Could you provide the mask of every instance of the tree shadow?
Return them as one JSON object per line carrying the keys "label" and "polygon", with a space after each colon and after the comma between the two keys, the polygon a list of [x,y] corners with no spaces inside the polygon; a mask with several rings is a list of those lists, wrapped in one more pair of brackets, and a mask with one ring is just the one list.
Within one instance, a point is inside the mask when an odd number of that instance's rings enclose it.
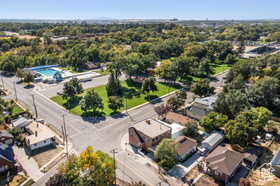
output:
{"label": "tree shadow", "polygon": [[126,81],[126,82],[129,87],[133,87],[139,89],[141,89],[142,85],[142,83],[134,81],[135,80],[129,79],[127,80]]}
{"label": "tree shadow", "polygon": [[83,120],[93,124],[96,124],[106,120],[106,117],[105,116],[99,117],[94,117],[82,116],[82,118]]}
{"label": "tree shadow", "polygon": [[62,105],[68,110],[70,110],[74,108],[79,105],[81,98],[82,97],[75,97],[75,98],[67,100],[67,102]]}
{"label": "tree shadow", "polygon": [[113,112],[109,115],[113,118],[116,119],[122,118],[128,115],[125,114],[123,113],[116,111],[118,112]]}
{"label": "tree shadow", "polygon": [[95,111],[97,112],[90,111],[86,111],[88,112],[83,112],[81,116],[84,117],[91,117],[95,118],[104,117],[106,115],[105,112],[101,111]]}

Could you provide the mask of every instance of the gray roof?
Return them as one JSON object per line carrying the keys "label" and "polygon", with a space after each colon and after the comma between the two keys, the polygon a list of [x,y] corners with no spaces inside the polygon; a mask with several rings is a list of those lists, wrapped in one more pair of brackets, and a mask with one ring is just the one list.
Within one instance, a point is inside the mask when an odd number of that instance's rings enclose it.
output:
{"label": "gray roof", "polygon": [[274,156],[271,162],[271,165],[274,166],[279,166],[280,164],[280,149],[278,149],[278,150]]}
{"label": "gray roof", "polygon": [[11,134],[6,130],[2,130],[1,132],[0,130],[0,138],[3,137],[8,137],[13,138],[13,135]]}
{"label": "gray roof", "polygon": [[213,132],[212,134],[203,141],[201,143],[203,147],[209,150],[210,150],[214,147],[218,145],[224,138],[224,135],[218,132]]}
{"label": "gray roof", "polygon": [[19,118],[12,121],[13,128],[14,127],[18,127],[19,128],[27,126],[29,123],[29,122],[26,118],[22,117]]}
{"label": "gray roof", "polygon": [[145,120],[137,123],[133,126],[136,130],[141,132],[146,135],[152,138],[154,138],[163,134],[167,132],[167,131],[171,131],[171,128],[165,125],[158,121],[151,119],[149,120]]}
{"label": "gray roof", "polygon": [[212,110],[213,108],[213,106],[217,99],[217,96],[210,96],[208,97],[200,98],[196,98],[194,102],[198,104],[200,104],[204,106],[206,106],[204,107]]}

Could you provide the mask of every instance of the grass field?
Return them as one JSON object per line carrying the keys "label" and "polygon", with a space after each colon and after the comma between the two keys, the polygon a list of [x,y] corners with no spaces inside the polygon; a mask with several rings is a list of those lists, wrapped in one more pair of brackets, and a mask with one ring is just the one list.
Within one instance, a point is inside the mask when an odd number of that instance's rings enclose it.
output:
{"label": "grass field", "polygon": [[24,112],[24,111],[21,107],[16,104],[15,105],[12,110],[12,115],[14,116],[20,113]]}
{"label": "grass field", "polygon": [[[140,95],[127,100],[127,107],[128,109],[139,105],[147,102],[152,99],[160,97],[171,92],[175,90],[180,87],[173,87],[160,83],[156,83],[158,90],[154,92],[151,92],[149,97],[141,93]],[[60,105],[61,105],[67,109],[72,113],[76,115],[88,116],[92,116],[95,115],[91,112],[86,113],[82,111],[80,107],[79,102],[82,97],[89,89],[86,89],[82,94],[78,95],[77,99],[71,103],[67,103],[67,100],[64,99],[60,96],[56,96],[51,98],[52,100]],[[108,107],[108,98],[105,85],[97,87],[93,89],[101,96],[103,100],[104,108],[102,112],[97,114],[97,116],[104,116],[112,114],[113,111]],[[121,84],[123,88],[123,91],[127,91],[140,92],[141,86],[141,84],[137,83],[132,83],[128,81],[121,81]],[[125,105],[124,107],[120,109],[120,112],[125,110]],[[124,101],[124,106],[125,104],[125,99]]]}

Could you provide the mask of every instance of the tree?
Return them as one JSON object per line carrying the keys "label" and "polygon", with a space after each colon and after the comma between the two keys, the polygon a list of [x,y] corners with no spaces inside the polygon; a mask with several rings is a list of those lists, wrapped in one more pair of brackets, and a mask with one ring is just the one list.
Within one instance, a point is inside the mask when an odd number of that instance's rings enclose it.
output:
{"label": "tree", "polygon": [[27,73],[25,73],[24,76],[23,81],[29,85],[30,83],[34,82],[34,76],[29,72]]}
{"label": "tree", "polygon": [[211,132],[212,130],[219,129],[219,128],[224,126],[227,122],[228,121],[228,117],[225,115],[214,112],[210,112],[207,116],[203,117],[200,121],[200,125],[207,131],[205,132]]}
{"label": "tree", "polygon": [[110,96],[120,96],[122,93],[122,88],[120,82],[116,76],[112,73],[111,72],[110,78],[109,76],[108,82],[106,86],[107,95]]}
{"label": "tree", "polygon": [[252,105],[257,106],[263,106],[273,111],[278,109],[280,105],[279,98],[280,100],[280,84],[278,79],[271,77],[266,77],[259,80],[251,86],[248,89],[248,95],[249,101]]}
{"label": "tree", "polygon": [[169,108],[173,111],[177,111],[180,107],[184,105],[185,101],[186,100],[183,100],[175,96],[172,96],[174,97],[170,97],[167,101],[167,104]]}
{"label": "tree", "polygon": [[124,106],[123,103],[123,101],[121,97],[114,96],[110,96],[109,99],[109,105],[108,105],[110,109],[111,109],[115,112],[120,109],[120,108]]}
{"label": "tree", "polygon": [[227,138],[234,144],[238,144],[242,146],[246,146],[253,141],[253,140],[257,135],[261,135],[263,133],[266,126],[272,114],[269,110],[263,107],[256,107],[258,108],[253,108],[247,111],[244,111],[239,114],[234,120],[230,120],[225,126],[225,133]]}
{"label": "tree", "polygon": [[74,78],[69,81],[65,83],[64,82],[63,92],[63,96],[62,94],[63,99],[68,99],[72,100],[79,94],[83,92],[83,88],[81,84],[80,83],[77,78]]}
{"label": "tree", "polygon": [[142,91],[147,94],[148,94],[152,91],[156,91],[157,89],[157,87],[155,83],[156,82],[155,78],[151,77],[149,78],[147,78],[143,81],[142,86]]}
{"label": "tree", "polygon": [[206,79],[202,79],[197,82],[193,84],[192,89],[191,88],[192,92],[193,92],[201,97],[204,96],[208,96],[214,94],[215,87],[214,89],[214,87],[210,87],[210,81]]}
{"label": "tree", "polygon": [[95,89],[90,89],[92,90],[87,91],[85,96],[84,96],[80,102],[81,108],[83,111],[88,112],[86,111],[92,110],[94,115],[95,112],[96,114],[97,109],[103,109],[104,107],[102,99],[94,90]]}
{"label": "tree", "polygon": [[114,172],[114,162],[112,158],[107,154],[101,151],[93,151],[93,147],[86,147],[88,148],[79,155],[81,156],[70,155],[66,162],[61,165],[59,169],[59,173],[65,178],[65,185],[75,185],[79,186],[88,185],[98,185],[102,186],[113,185],[115,176]]}
{"label": "tree", "polygon": [[198,123],[194,121],[184,124],[185,128],[183,131],[183,133],[185,136],[194,137],[198,135]]}
{"label": "tree", "polygon": [[16,77],[20,79],[21,81],[23,77],[24,79],[25,74],[23,70],[19,68],[18,68],[16,72]]}
{"label": "tree", "polygon": [[245,109],[250,107],[247,97],[245,94],[238,90],[230,90],[227,92],[220,93],[217,100],[214,105],[214,110],[219,113],[221,113],[228,116],[229,119],[233,119],[239,112]]}
{"label": "tree", "polygon": [[168,170],[174,166],[177,162],[177,156],[175,146],[175,141],[171,139],[163,139],[160,143],[156,148],[155,156],[156,160],[160,166],[166,170]]}
{"label": "tree", "polygon": [[46,182],[46,186],[67,186],[66,180],[62,174],[55,174],[54,176],[50,177],[48,181]]}
{"label": "tree", "polygon": [[233,64],[237,61],[236,57],[232,54],[228,54],[224,62],[227,64]]}
{"label": "tree", "polygon": [[156,106],[155,105],[154,109],[157,114],[159,118],[164,118],[167,113],[168,113],[170,109],[168,105],[164,104],[160,104],[162,105]]}
{"label": "tree", "polygon": [[169,60],[163,60],[160,64],[160,66],[156,68],[156,74],[161,78],[168,81],[176,81],[177,77],[178,77],[177,70],[176,68],[175,70],[176,65],[175,65]]}

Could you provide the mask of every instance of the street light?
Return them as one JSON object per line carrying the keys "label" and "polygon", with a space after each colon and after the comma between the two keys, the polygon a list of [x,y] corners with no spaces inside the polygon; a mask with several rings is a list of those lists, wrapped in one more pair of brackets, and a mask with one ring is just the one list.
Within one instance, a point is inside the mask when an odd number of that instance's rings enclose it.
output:
{"label": "street light", "polygon": [[116,181],[117,177],[116,176],[116,167],[115,154],[119,153],[117,152],[117,148],[115,148],[111,150],[112,155],[113,154],[114,168],[114,183],[115,181],[114,185],[116,185]]}

